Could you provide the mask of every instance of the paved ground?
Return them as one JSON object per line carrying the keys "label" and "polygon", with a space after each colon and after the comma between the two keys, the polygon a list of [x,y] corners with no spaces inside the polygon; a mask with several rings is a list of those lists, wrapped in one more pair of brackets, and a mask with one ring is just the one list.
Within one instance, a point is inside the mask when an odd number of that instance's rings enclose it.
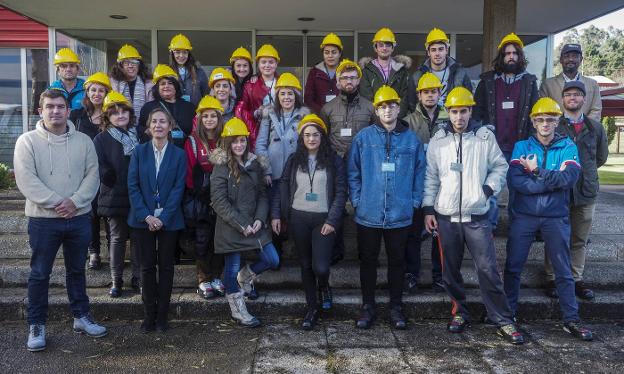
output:
{"label": "paved ground", "polygon": [[30,353],[25,350],[25,325],[21,322],[7,322],[0,324],[0,373],[34,372],[131,372],[138,372],[303,373],[419,373],[423,372],[506,373],[620,373],[624,372],[624,323],[590,323],[597,336],[594,342],[576,341],[563,332],[559,323],[551,321],[535,321],[521,326],[527,332],[528,342],[523,346],[517,347],[509,345],[496,336],[493,328],[479,324],[472,326],[464,335],[451,335],[445,331],[445,321],[413,321],[407,331],[394,331],[382,322],[369,331],[355,330],[351,320],[325,321],[313,332],[304,332],[297,327],[296,320],[274,319],[259,329],[243,329],[224,321],[190,322],[174,322],[168,334],[139,334],[139,323],[123,321],[107,322],[111,332],[107,338],[93,339],[74,334],[68,322],[54,322],[49,325],[48,349],[44,352]]}

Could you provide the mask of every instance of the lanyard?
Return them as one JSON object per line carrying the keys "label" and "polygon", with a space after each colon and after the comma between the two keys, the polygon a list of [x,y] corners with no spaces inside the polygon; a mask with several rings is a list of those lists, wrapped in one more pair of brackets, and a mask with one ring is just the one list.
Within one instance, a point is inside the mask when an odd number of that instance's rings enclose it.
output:
{"label": "lanyard", "polygon": [[390,66],[390,62],[388,63],[387,70],[387,75],[383,67],[379,62],[377,58],[375,61],[375,62],[377,66],[378,66],[384,80],[384,83],[388,83],[390,72],[391,67]]}
{"label": "lanyard", "polygon": [[[310,183],[310,193],[314,192],[313,191],[313,181],[315,176],[316,168],[316,160],[314,160],[313,164],[311,165],[311,161],[309,159],[308,162],[308,175]],[[311,166],[313,167],[314,165],[312,174],[310,176],[310,172]]]}
{"label": "lanyard", "polygon": [[159,103],[162,108],[174,119],[175,126],[174,130],[179,129],[177,130],[181,130],[181,129],[178,124],[178,121],[176,116],[177,112],[177,107],[174,102],[173,105],[173,113],[169,110],[167,106],[164,102],[159,100]]}

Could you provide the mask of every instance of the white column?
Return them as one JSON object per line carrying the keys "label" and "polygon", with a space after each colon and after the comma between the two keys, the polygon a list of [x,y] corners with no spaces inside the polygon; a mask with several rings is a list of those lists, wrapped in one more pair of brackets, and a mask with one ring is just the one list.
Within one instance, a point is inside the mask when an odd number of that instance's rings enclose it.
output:
{"label": "white column", "polygon": [[157,34],[157,30],[155,29],[151,29],[151,60],[152,70],[158,63],[158,51]]}
{"label": "white column", "polygon": [[28,86],[27,63],[26,48],[20,48],[20,59],[21,93],[22,115],[22,119],[23,131],[24,133],[28,131],[28,117],[29,113],[28,108]]}
{"label": "white column", "polygon": [[546,54],[546,78],[548,78],[553,76],[553,64],[554,42],[554,34],[550,33],[547,37]]}
{"label": "white column", "polygon": [[49,42],[48,49],[48,53],[49,59],[48,63],[49,75],[49,84],[56,80],[56,70],[53,62],[54,60],[54,56],[56,52],[56,31],[54,27],[48,27],[48,38]]}

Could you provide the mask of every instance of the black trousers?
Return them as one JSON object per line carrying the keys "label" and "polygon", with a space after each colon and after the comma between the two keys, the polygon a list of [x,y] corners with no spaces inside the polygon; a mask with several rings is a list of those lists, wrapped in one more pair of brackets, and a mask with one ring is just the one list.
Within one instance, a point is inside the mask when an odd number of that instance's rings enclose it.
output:
{"label": "black trousers", "polygon": [[388,282],[390,294],[390,303],[394,306],[400,306],[402,302],[403,281],[405,266],[405,250],[408,236],[411,226],[401,228],[391,229],[372,228],[357,224],[357,238],[360,261],[360,277],[362,292],[363,304],[368,304],[375,305],[375,294],[377,275],[378,258],[381,246],[381,240],[383,236],[388,262]]}
{"label": "black trousers", "polygon": [[133,229],[132,231],[140,256],[142,293],[142,297],[144,305],[145,319],[151,321],[166,321],[169,307],[173,283],[175,254],[178,235],[178,231],[163,231],[161,230],[153,232],[146,229]]}
{"label": "black trousers", "polygon": [[327,217],[327,213],[314,213],[299,211],[291,209],[290,216],[289,228],[296,247],[301,268],[302,281],[306,297],[307,305],[309,309],[314,309],[318,308],[317,292],[317,287],[327,287],[328,283],[330,267],[336,232],[326,235],[321,235],[321,229]]}
{"label": "black trousers", "polygon": [[209,282],[216,278],[220,279],[224,266],[224,259],[222,254],[215,254],[214,240],[215,228],[215,221],[213,220],[210,222],[199,222],[195,228],[195,250],[197,278],[198,283]]}

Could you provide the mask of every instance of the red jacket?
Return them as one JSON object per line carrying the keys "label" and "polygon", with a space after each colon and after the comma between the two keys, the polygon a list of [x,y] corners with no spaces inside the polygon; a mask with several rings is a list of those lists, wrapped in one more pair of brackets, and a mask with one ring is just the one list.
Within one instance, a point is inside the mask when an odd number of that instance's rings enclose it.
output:
{"label": "red jacket", "polygon": [[336,85],[336,79],[335,74],[333,79],[331,79],[325,70],[325,66],[322,61],[311,69],[308,75],[306,82],[304,96],[304,102],[311,110],[317,114],[319,114],[322,106],[326,104],[326,99],[327,95],[331,95],[338,96],[339,91]]}
{"label": "red jacket", "polygon": [[[184,148],[187,160],[187,170],[185,179],[186,187],[189,189],[194,189],[193,170],[198,162],[204,172],[212,173],[213,164],[209,162],[208,158],[210,154],[216,147],[216,141],[209,141],[209,150],[206,149],[194,131],[193,134],[187,138]],[[192,137],[197,148],[196,153],[193,148]]]}
{"label": "red jacket", "polygon": [[[259,125],[254,116],[254,112],[262,105],[264,97],[271,91],[265,84],[261,76],[259,76],[255,83],[248,81],[243,87],[242,99],[236,104],[235,111],[235,116],[243,120],[246,124],[250,133],[249,139],[250,147],[250,151],[254,150],[257,136],[259,129]],[[275,77],[276,81],[278,77],[276,73]]]}

